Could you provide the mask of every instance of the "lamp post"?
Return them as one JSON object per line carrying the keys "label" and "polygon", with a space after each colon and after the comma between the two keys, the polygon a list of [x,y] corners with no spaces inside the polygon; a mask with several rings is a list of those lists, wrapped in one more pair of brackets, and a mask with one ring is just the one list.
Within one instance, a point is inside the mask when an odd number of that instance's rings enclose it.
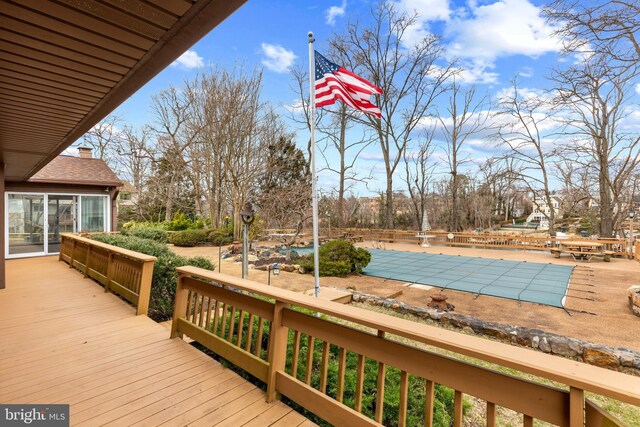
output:
{"label": "lamp post", "polygon": [[228,229],[229,222],[230,218],[229,215],[225,215],[224,218],[224,224],[226,229]]}
{"label": "lamp post", "polygon": [[276,277],[279,276],[280,272],[280,267],[278,263],[276,263],[272,265],[269,265],[268,270],[268,286],[270,286],[271,275],[271,271],[273,271],[273,275]]}
{"label": "lamp post", "polygon": [[630,208],[628,212],[629,224],[629,252],[628,259],[632,260],[633,258],[633,221],[635,214],[634,208]]}
{"label": "lamp post", "polygon": [[240,214],[241,219],[243,223],[243,235],[242,258],[242,277],[243,279],[247,278],[248,272],[248,233],[250,225],[254,222],[255,218],[255,213],[252,205],[250,202],[246,202]]}

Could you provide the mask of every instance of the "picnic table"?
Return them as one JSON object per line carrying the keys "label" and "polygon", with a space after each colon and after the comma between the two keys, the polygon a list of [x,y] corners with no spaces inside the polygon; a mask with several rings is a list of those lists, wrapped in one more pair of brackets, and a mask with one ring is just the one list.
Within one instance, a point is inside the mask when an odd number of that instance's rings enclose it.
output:
{"label": "picnic table", "polygon": [[612,254],[614,252],[603,250],[603,244],[595,241],[559,241],[559,248],[551,249],[551,253],[555,255],[556,258],[559,258],[562,252],[569,253],[577,261],[590,261],[593,256],[602,256],[605,262],[609,262]]}

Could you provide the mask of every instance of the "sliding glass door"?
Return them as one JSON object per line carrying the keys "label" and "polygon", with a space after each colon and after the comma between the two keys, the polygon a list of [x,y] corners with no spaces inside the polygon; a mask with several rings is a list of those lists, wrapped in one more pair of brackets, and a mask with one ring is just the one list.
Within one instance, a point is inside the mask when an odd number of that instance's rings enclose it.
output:
{"label": "sliding glass door", "polygon": [[61,233],[72,233],[77,231],[76,222],[77,224],[77,196],[67,195],[48,195],[48,228],[47,253],[58,253],[60,249]]}
{"label": "sliding glass door", "polygon": [[109,197],[104,195],[58,194],[36,193],[6,193],[6,232],[7,240],[5,250],[5,254],[8,258],[52,254],[59,252],[61,239],[59,234],[67,232],[98,232],[109,231],[110,211]]}
{"label": "sliding glass door", "polygon": [[8,249],[7,255],[37,255],[45,253],[45,194],[8,194],[7,205]]}

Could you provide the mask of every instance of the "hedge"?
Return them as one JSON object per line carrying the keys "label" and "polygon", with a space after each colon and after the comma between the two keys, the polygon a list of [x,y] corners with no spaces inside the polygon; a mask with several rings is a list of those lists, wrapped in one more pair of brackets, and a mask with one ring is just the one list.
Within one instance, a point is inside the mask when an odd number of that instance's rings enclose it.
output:
{"label": "hedge", "polygon": [[152,240],[128,235],[109,235],[105,234],[93,236],[94,240],[157,257],[154,267],[148,316],[159,322],[170,319],[173,313],[177,276],[176,268],[188,265],[214,270],[214,265],[207,259],[203,257],[197,257],[189,258],[178,255],[170,251],[166,245]]}
{"label": "hedge", "polygon": [[[321,246],[319,253],[319,272],[320,276],[332,276],[343,277],[353,273],[361,273],[371,260],[371,254],[364,249],[355,247],[351,242],[344,240],[333,240]],[[293,262],[303,267],[306,272],[313,272],[314,266],[313,253],[303,256]]]}

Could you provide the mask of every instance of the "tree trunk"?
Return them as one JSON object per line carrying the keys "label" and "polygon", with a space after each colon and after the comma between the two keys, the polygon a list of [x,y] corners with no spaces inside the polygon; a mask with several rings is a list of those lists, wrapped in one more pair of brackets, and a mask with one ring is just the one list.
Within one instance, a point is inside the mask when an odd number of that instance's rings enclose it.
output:
{"label": "tree trunk", "polygon": [[165,221],[171,221],[173,218],[173,205],[175,186],[176,176],[174,172],[171,177],[171,180],[167,189],[167,199],[165,205]]}
{"label": "tree trunk", "polygon": [[459,225],[458,220],[459,216],[458,209],[458,176],[455,170],[452,173],[452,201],[450,223],[449,231],[454,232],[458,232]]}
{"label": "tree trunk", "polygon": [[607,238],[613,236],[613,213],[611,201],[611,196],[608,183],[609,182],[608,169],[608,165],[602,165],[601,161],[599,176],[600,211],[600,237]]}
{"label": "tree trunk", "polygon": [[386,229],[394,229],[394,220],[393,197],[393,175],[388,167],[387,169],[387,186],[386,190],[385,211],[385,225],[384,223]]}

